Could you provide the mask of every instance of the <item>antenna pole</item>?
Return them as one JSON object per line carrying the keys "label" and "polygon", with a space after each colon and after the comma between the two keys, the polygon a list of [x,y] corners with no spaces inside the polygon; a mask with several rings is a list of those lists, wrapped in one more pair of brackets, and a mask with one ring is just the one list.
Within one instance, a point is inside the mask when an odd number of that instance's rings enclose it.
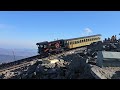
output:
{"label": "antenna pole", "polygon": [[14,60],[15,60],[15,56],[14,51],[12,51],[13,53]]}

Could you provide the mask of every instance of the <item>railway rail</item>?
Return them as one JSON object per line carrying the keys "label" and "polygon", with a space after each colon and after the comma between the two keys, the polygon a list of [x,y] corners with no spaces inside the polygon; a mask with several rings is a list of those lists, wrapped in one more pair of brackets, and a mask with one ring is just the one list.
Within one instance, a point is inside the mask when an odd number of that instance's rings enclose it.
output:
{"label": "railway rail", "polygon": [[31,65],[32,61],[36,62],[37,61],[40,59],[45,60],[46,58],[51,59],[55,58],[56,57],[60,56],[64,54],[70,53],[74,53],[76,51],[83,51],[87,48],[86,47],[82,47],[82,48],[73,49],[68,51],[66,51],[62,53],[57,54],[49,56],[50,57],[45,57],[41,58],[40,55],[38,55],[26,58],[16,61],[8,63],[1,65],[0,66],[0,74],[6,74],[4,73],[9,72],[20,68],[26,66]]}
{"label": "railway rail", "polygon": [[[25,62],[21,64],[12,66],[11,67],[0,70],[0,74],[6,74],[4,73],[9,72],[23,67],[31,65],[32,61],[28,62]],[[38,60],[33,61],[36,62]]]}

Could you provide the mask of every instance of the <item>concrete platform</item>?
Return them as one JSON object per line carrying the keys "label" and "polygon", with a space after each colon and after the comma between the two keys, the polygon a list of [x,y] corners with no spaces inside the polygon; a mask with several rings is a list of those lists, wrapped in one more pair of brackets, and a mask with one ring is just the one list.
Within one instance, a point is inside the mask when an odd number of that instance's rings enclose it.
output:
{"label": "concrete platform", "polygon": [[101,67],[105,67],[108,66],[106,67],[111,66],[116,67],[120,67],[120,52],[116,52],[104,51],[99,51],[97,57],[97,59],[96,64]]}

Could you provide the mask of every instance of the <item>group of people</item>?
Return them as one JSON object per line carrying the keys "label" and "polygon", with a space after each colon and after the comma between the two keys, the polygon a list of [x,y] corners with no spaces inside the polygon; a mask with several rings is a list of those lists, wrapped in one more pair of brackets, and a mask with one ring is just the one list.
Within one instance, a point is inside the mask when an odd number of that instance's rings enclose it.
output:
{"label": "group of people", "polygon": [[117,42],[118,41],[116,37],[116,35],[111,36],[113,37],[107,39],[105,38],[104,42],[108,42],[106,41],[111,42]]}

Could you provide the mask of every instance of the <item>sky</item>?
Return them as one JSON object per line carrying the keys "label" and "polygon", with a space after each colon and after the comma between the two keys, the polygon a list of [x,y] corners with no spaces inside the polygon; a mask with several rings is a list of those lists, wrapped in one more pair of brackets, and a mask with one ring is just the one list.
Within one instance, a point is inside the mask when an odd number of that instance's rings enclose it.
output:
{"label": "sky", "polygon": [[119,32],[120,34],[120,11],[0,11],[0,48],[24,48],[37,49],[36,43],[44,41],[52,41],[56,39],[64,39],[77,38],[77,37],[93,35],[100,34],[102,35],[102,39],[110,37],[113,35],[117,35],[118,39],[120,37]]}

